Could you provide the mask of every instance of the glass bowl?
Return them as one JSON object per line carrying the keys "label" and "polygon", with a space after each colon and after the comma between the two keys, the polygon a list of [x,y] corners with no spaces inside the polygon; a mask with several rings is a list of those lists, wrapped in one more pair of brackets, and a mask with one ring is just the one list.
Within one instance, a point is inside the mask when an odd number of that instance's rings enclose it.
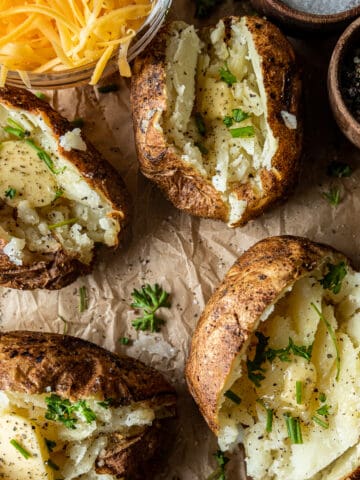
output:
{"label": "glass bowl", "polygon": [[[38,74],[36,73],[26,72],[31,84],[31,88],[35,90],[40,89],[60,89],[72,87],[88,83],[92,75],[96,62],[77,68],[56,72],[50,72]],[[129,47],[128,54],[128,61],[131,62],[138,54],[144,50],[154,37],[161,26],[171,6],[172,0],[154,0],[155,4],[150,14],[136,34]],[[14,86],[22,88],[26,88],[19,74],[15,71],[9,71],[6,80],[6,84],[10,86]],[[118,70],[117,59],[117,52],[110,59],[101,77],[102,79]]]}

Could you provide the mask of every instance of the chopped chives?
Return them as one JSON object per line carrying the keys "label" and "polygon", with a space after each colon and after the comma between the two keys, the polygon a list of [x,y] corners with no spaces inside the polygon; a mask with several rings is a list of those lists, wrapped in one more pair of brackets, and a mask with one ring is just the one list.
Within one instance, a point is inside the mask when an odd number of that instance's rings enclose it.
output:
{"label": "chopped chives", "polygon": [[231,134],[232,138],[246,138],[253,137],[255,134],[254,127],[252,126],[247,126],[245,127],[235,128],[229,129],[229,130]]}
{"label": "chopped chives", "polygon": [[314,416],[313,415],[312,420],[320,426],[326,429],[329,428],[329,424],[320,418],[316,416]]}
{"label": "chopped chives", "polygon": [[35,92],[35,96],[40,99],[43,100],[45,100],[47,98],[45,94],[44,93],[39,91],[40,92]]}
{"label": "chopped chives", "polygon": [[2,128],[4,131],[19,138],[24,138],[25,136],[25,131],[23,130],[17,129],[19,128],[14,128],[10,126],[6,126]]}
{"label": "chopped chives", "polygon": [[79,288],[80,301],[79,308],[80,313],[81,312],[84,312],[88,307],[88,302],[87,291],[85,286],[83,286]]}
{"label": "chopped chives", "polygon": [[78,219],[76,218],[71,218],[54,224],[48,225],[49,230],[54,230],[54,229],[62,227],[62,226],[71,225],[77,222]]}
{"label": "chopped chives", "polygon": [[231,390],[227,390],[224,394],[224,396],[232,401],[237,404],[240,404],[241,402],[241,400],[239,396]]}
{"label": "chopped chives", "polygon": [[301,427],[299,418],[295,418],[291,417],[290,413],[285,413],[284,416],[288,433],[288,435],[292,444],[302,444],[303,442],[302,438]]}
{"label": "chopped chives", "polygon": [[296,381],[296,402],[297,404],[301,404],[302,402],[302,396],[303,382],[301,381]]}
{"label": "chopped chives", "polygon": [[326,400],[326,395],[324,393],[320,393],[319,398],[320,402],[325,402]]}
{"label": "chopped chives", "polygon": [[57,170],[56,171],[54,163],[49,154],[42,149],[36,145],[32,139],[25,139],[26,143],[31,146],[34,150],[36,150],[38,156],[46,165],[52,173],[57,174],[61,173],[65,170],[66,166],[61,169]]}
{"label": "chopped chives", "polygon": [[29,452],[18,443],[15,439],[11,439],[10,442],[11,445],[16,448],[19,452],[25,459],[30,459],[28,458],[32,457],[31,453]]}
{"label": "chopped chives", "polygon": [[319,310],[313,302],[311,302],[311,307],[315,310],[319,317],[324,323],[331,338],[333,342],[336,352],[336,366],[337,372],[335,378],[337,382],[339,380],[340,372],[340,357],[339,350],[335,334],[333,329],[331,325],[321,312]]}
{"label": "chopped chives", "polygon": [[130,338],[126,337],[122,337],[118,339],[119,343],[123,345],[128,345],[130,342]]}
{"label": "chopped chives", "polygon": [[273,410],[265,407],[266,409],[267,416],[266,425],[266,430],[267,432],[271,432],[272,430],[273,414]]}

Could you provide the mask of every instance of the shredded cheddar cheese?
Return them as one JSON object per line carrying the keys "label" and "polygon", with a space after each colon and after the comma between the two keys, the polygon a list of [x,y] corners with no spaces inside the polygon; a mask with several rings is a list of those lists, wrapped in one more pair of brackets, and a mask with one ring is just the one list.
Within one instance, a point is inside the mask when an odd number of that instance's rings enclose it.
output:
{"label": "shredded cheddar cheese", "polygon": [[27,88],[30,84],[27,73],[58,72],[95,63],[95,67],[90,82],[93,86],[98,82],[110,58],[118,51],[118,61],[120,73],[125,76],[130,76],[130,69],[126,57],[129,44],[151,11],[152,7],[152,0],[2,0],[0,4],[0,86],[4,86],[8,70],[17,70]]}

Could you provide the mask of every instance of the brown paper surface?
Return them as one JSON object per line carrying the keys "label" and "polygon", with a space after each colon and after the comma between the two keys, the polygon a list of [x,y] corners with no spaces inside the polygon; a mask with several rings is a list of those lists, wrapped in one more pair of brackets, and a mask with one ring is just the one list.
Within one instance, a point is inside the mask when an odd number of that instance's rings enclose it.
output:
{"label": "brown paper surface", "polygon": [[[236,258],[256,241],[271,235],[289,234],[306,236],[314,240],[328,243],[341,250],[351,258],[356,266],[360,266],[360,240],[359,233],[360,189],[359,151],[346,140],[334,122],[328,105],[326,87],[326,71],[336,37],[325,40],[292,40],[298,54],[304,80],[305,140],[302,170],[297,188],[288,202],[271,210],[245,227],[232,230],[222,223],[192,217],[175,209],[150,182],[139,173],[134,145],[129,100],[129,81],[114,77],[120,88],[118,92],[100,94],[89,86],[49,93],[52,105],[69,119],[81,117],[85,120],[84,132],[107,159],[120,170],[133,198],[134,208],[132,240],[126,247],[115,252],[101,250],[93,274],[79,279],[71,285],[59,291],[43,291],[25,292],[1,288],[0,293],[0,326],[2,330],[21,329],[63,332],[90,340],[110,350],[136,357],[160,370],[178,390],[178,415],[171,447],[159,479],[166,480],[205,480],[216,466],[213,454],[217,448],[216,440],[201,417],[186,388],[183,371],[194,327],[207,300]],[[166,323],[158,334],[137,333],[130,324],[136,316],[130,307],[132,290],[146,283],[158,283],[171,293],[172,308],[160,312]],[[349,162],[354,169],[352,177],[340,180],[328,178],[325,167],[333,160]],[[190,0],[175,0],[169,17],[193,22],[194,2]],[[222,3],[210,20],[215,21],[225,14],[239,14],[250,9],[248,2],[228,1]],[[232,480],[244,479],[239,453],[232,458],[228,468],[228,478]],[[337,208],[330,205],[321,195],[333,185],[340,188],[342,200]],[[89,306],[83,313],[79,313],[79,286],[87,287]],[[133,338],[132,346],[121,346],[117,340],[124,335]]]}

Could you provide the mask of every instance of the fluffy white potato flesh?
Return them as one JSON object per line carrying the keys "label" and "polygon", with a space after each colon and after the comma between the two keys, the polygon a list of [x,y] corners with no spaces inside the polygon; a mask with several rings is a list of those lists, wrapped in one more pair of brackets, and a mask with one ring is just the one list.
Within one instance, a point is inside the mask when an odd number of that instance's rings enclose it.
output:
{"label": "fluffy white potato flesh", "polygon": [[[347,267],[339,292],[335,293],[324,284],[323,280],[330,271],[329,264],[324,263],[319,269],[297,281],[275,304],[273,310],[269,310],[266,320],[260,324],[245,355],[237,359],[237,365],[230,382],[226,388],[236,395],[235,402],[225,394],[221,400],[219,445],[225,450],[233,448],[239,441],[243,442],[246,454],[247,472],[254,480],[340,480],[359,466],[360,416],[360,316],[360,274]],[[300,429],[302,438],[290,435],[286,421],[289,417],[295,420],[295,427]],[[260,352],[260,337],[265,346],[257,369],[253,369],[256,351]]]}
{"label": "fluffy white potato flesh", "polygon": [[[112,480],[114,476],[96,474],[94,466],[97,458],[107,445],[109,434],[116,432],[125,436],[130,436],[140,432],[145,427],[151,425],[156,416],[156,411],[145,405],[137,404],[121,407],[104,407],[95,399],[86,399],[87,405],[95,415],[96,419],[88,423],[82,413],[76,413],[76,428],[72,429],[68,428],[62,422],[46,419],[47,406],[45,400],[51,394],[35,395],[30,395],[0,391],[0,477],[9,480],[40,479],[53,480],[60,477],[64,480]],[[15,440],[30,455],[26,459],[10,441]]]}
{"label": "fluffy white potato flesh", "polygon": [[[193,27],[181,22],[176,22],[172,24],[166,51],[166,75],[168,102],[166,113],[162,119],[161,127],[170,141],[178,150],[183,161],[188,163],[198,170],[199,174],[205,176],[221,194],[224,201],[229,207],[228,222],[230,226],[239,221],[246,208],[246,201],[238,199],[232,190],[234,183],[250,183],[256,191],[262,190],[259,168],[271,169],[271,160],[278,148],[278,144],[267,121],[267,107],[261,67],[261,60],[256,50],[252,36],[246,25],[246,18],[242,19],[231,26],[231,39],[226,44],[224,22],[220,21],[215,28],[210,29],[208,49],[199,37]],[[233,83],[221,74],[224,69],[236,79]],[[243,117],[235,115],[237,110],[243,112]]]}
{"label": "fluffy white potato flesh", "polygon": [[[41,117],[22,110],[7,109],[4,105],[0,105],[0,225],[1,231],[6,233],[2,236],[8,243],[3,250],[14,264],[21,265],[31,258],[32,254],[55,252],[61,248],[87,265],[92,260],[94,244],[99,242],[111,246],[116,245],[120,226],[119,221],[111,217],[113,210],[112,206],[102,193],[93,189],[83,178],[75,166],[59,153],[58,143],[51,130]],[[60,144],[68,151],[72,149],[85,150],[86,145],[82,139],[80,129],[72,129],[60,139]],[[45,159],[39,158],[39,149],[46,153],[52,164],[50,168]],[[19,128],[27,133],[22,139],[15,135]],[[15,128],[15,134],[10,130]]]}

